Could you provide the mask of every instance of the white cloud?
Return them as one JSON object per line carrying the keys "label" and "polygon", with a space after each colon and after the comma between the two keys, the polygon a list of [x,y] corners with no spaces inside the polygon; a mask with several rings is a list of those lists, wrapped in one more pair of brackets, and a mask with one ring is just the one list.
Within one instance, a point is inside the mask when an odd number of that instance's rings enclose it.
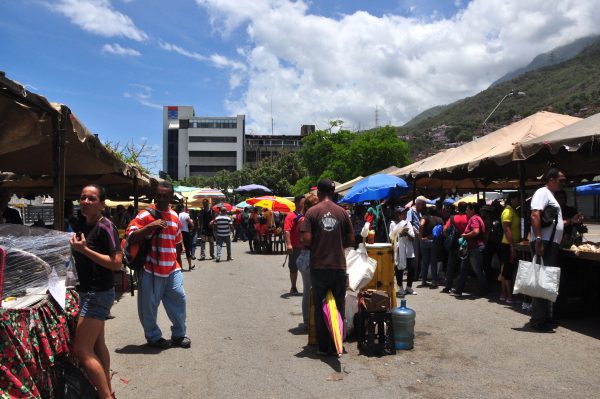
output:
{"label": "white cloud", "polygon": [[152,102],[152,98],[151,100],[153,89],[147,85],[139,84],[130,84],[130,86],[136,89],[134,92],[128,91],[124,92],[123,95],[126,98],[130,98],[147,107],[158,109],[162,110],[163,106],[159,104]]}
{"label": "white cloud", "polygon": [[230,77],[230,88],[234,89],[240,85],[242,78],[239,73],[246,70],[246,65],[241,62],[232,60],[220,54],[213,54],[209,56],[187,50],[177,45],[169,43],[163,41],[159,41],[159,47],[164,50],[174,52],[183,56],[196,60],[209,63],[211,65],[219,69],[228,68],[234,71]]}
{"label": "white cloud", "polygon": [[49,8],[69,18],[71,22],[77,25],[86,31],[95,34],[106,37],[123,37],[138,41],[144,41],[149,37],[144,31],[140,30],[128,16],[114,9],[109,0],[60,0],[53,3],[48,4]]}
{"label": "white cloud", "polygon": [[270,130],[270,103],[272,98],[277,133],[297,133],[301,124],[315,123],[324,127],[329,119],[341,118],[346,121],[345,126],[373,127],[375,107],[379,110],[379,121],[401,124],[424,109],[478,93],[503,74],[528,63],[536,55],[585,35],[600,32],[600,1],[563,0],[554,2],[543,0],[473,0],[452,18],[414,18],[387,14],[379,18],[363,11],[331,18],[311,14],[308,1],[270,0],[195,0],[209,12],[213,27],[224,36],[236,31],[246,35],[246,47],[238,50],[240,70],[230,65],[230,86],[242,86],[243,96],[225,101],[229,112],[248,114],[249,128],[262,132]]}
{"label": "white cloud", "polygon": [[140,52],[134,49],[130,48],[125,48],[120,45],[116,43],[114,44],[107,44],[103,45],[102,50],[103,53],[116,54],[114,55],[131,56],[135,57],[142,56]]}

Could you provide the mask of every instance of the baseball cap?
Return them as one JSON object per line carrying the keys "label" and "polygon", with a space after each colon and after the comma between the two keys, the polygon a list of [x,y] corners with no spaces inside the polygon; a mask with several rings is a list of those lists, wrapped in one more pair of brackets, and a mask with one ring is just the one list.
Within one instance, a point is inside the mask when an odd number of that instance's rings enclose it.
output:
{"label": "baseball cap", "polygon": [[328,179],[323,179],[318,182],[317,186],[317,190],[320,192],[327,193],[333,193],[335,190],[335,184],[332,180]]}

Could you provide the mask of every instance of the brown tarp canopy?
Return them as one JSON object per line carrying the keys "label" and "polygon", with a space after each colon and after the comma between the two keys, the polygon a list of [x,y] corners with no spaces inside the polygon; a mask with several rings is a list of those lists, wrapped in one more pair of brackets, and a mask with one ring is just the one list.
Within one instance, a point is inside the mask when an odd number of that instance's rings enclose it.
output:
{"label": "brown tarp canopy", "polygon": [[66,105],[48,102],[44,97],[28,91],[22,85],[5,77],[4,73],[0,71],[0,173],[12,172],[14,175],[5,175],[0,183],[0,187],[10,188],[13,192],[32,194],[52,194],[55,200],[55,221],[60,224],[62,219],[61,205],[66,193],[70,196],[76,195],[84,184],[95,182],[105,185],[110,195],[116,197],[128,197],[135,191],[134,186],[139,188],[141,193],[149,189],[153,179],[146,175],[137,168],[127,164],[103,146],[97,137],[89,132]]}

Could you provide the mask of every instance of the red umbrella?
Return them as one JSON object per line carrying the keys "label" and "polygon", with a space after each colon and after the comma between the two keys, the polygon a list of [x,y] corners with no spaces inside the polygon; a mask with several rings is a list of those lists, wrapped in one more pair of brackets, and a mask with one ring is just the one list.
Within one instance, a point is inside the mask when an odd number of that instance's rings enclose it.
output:
{"label": "red umbrella", "polygon": [[225,207],[228,212],[230,212],[231,211],[233,207],[231,204],[227,203],[218,203],[217,205],[213,206],[213,211],[215,212],[219,212],[221,207]]}

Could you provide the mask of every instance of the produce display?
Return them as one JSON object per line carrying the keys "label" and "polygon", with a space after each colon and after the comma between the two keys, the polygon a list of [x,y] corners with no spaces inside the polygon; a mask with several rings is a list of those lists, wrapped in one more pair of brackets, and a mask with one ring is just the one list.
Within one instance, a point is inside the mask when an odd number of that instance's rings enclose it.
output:
{"label": "produce display", "polygon": [[600,244],[589,242],[583,244],[578,246],[576,245],[572,245],[569,249],[573,251],[577,254],[580,252],[591,253],[600,253]]}

